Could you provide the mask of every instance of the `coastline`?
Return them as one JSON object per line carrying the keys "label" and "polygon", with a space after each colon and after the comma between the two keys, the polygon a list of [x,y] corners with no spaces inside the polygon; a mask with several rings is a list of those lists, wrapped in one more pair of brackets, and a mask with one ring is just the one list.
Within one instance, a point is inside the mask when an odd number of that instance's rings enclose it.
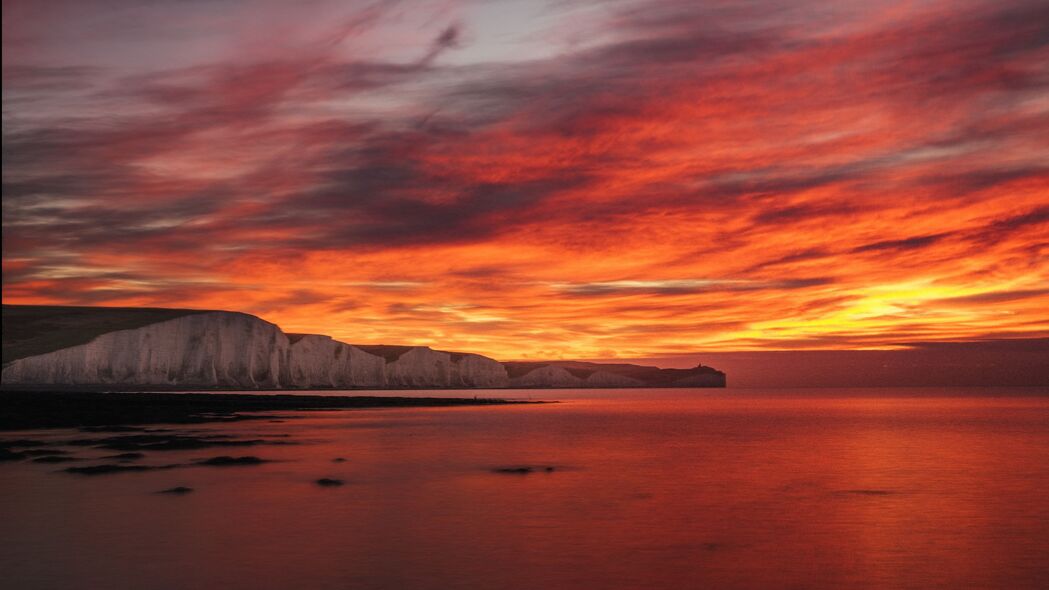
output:
{"label": "coastline", "polygon": [[262,394],[236,393],[209,393],[46,391],[2,390],[0,394],[0,431],[52,428],[67,428],[166,423],[183,424],[245,420],[259,418],[242,412],[359,409],[409,407],[448,407],[548,403],[539,401],[523,401],[488,398],[348,396],[301,395],[288,393]]}

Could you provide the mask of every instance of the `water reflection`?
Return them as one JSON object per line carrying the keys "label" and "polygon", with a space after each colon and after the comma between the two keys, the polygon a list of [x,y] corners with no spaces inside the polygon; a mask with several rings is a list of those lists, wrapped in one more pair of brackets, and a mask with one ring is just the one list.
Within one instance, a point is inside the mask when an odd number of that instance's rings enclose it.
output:
{"label": "water reflection", "polygon": [[[178,463],[180,468],[88,478],[56,472],[64,466],[23,462],[0,465],[0,567],[13,587],[52,588],[667,588],[700,587],[729,588],[1036,588],[1049,577],[1049,476],[1049,399],[1037,397],[914,397],[904,391],[805,397],[638,391],[551,405],[316,412],[279,423],[260,421],[195,426],[181,435],[230,434],[244,440],[290,440],[299,444],[260,444],[249,451],[269,463],[224,468],[185,466],[227,451],[197,449],[148,452],[143,464]],[[56,442],[75,437],[68,430],[24,434]],[[493,472],[521,466],[555,466],[526,473]],[[155,493],[180,485],[194,492],[175,496]],[[102,456],[113,451],[73,448],[80,456]],[[317,486],[318,478],[339,479],[342,486]]]}

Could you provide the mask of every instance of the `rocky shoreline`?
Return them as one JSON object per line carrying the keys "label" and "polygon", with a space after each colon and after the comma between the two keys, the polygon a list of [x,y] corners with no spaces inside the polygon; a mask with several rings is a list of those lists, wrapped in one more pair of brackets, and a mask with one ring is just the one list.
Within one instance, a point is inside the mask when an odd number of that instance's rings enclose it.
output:
{"label": "rocky shoreline", "polygon": [[543,402],[517,401],[488,398],[345,396],[330,396],[287,394],[120,392],[52,391],[5,391],[0,392],[0,430],[19,430],[49,428],[117,428],[121,426],[164,423],[181,424],[245,420],[262,418],[273,419],[273,415],[257,416],[254,412],[416,407],[484,406]]}

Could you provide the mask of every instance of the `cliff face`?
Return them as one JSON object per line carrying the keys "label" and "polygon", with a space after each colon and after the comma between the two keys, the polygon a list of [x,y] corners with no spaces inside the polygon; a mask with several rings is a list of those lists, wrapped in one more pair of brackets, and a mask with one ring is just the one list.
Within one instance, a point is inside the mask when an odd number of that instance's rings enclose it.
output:
{"label": "cliff face", "polygon": [[[85,343],[15,359],[5,364],[0,381],[4,385],[120,386],[151,387],[272,389],[347,388],[465,388],[505,387],[510,383],[504,366],[497,361],[480,355],[451,353],[420,347],[371,347],[378,355],[323,335],[285,334],[275,325],[244,313],[218,312],[198,312],[142,326],[96,334]],[[46,350],[47,344],[57,339],[46,333],[43,346],[27,339],[24,346],[12,350]]]}
{"label": "cliff face", "polygon": [[369,387],[380,388],[386,386],[385,363],[383,358],[367,353],[354,346],[336,341],[327,336],[317,335],[295,335],[288,351],[286,368],[281,380],[284,387],[305,388],[340,388]]}
{"label": "cliff face", "polygon": [[580,387],[584,385],[584,381],[564,368],[550,365],[533,369],[524,374],[511,379],[511,386],[524,388],[537,387]]}
{"label": "cliff face", "polygon": [[455,354],[431,349],[427,347],[411,347],[394,360],[386,363],[386,384],[390,387],[446,387],[450,388],[465,387],[506,387],[509,383],[507,373],[502,364],[492,359],[474,354]]}
{"label": "cliff face", "polygon": [[725,375],[722,373],[700,373],[683,377],[672,382],[672,386],[677,387],[725,387]]}
{"label": "cliff face", "polygon": [[105,333],[86,343],[16,360],[3,368],[2,384],[141,385],[200,387],[273,388],[280,386],[281,367],[288,351],[288,339],[277,326],[249,315],[229,312],[209,312],[189,315],[136,328]]}
{"label": "cliff face", "polygon": [[183,309],[143,308],[3,305],[1,309],[3,322],[2,361],[3,366],[16,359],[43,354],[60,349],[88,343],[105,333],[142,327],[188,315],[205,313],[201,310]]}
{"label": "cliff face", "polygon": [[476,354],[446,352],[420,346],[350,345],[322,335],[286,334],[275,325],[248,314],[221,311],[15,306],[4,306],[4,356],[1,383],[5,386],[72,386],[89,387],[237,389],[378,388],[625,387],[724,387],[725,374],[701,365],[692,369],[663,369],[624,364],[601,364],[563,361],[519,363],[504,363]]}
{"label": "cliff face", "polygon": [[450,375],[451,381],[450,385],[454,387],[498,388],[509,386],[510,382],[507,372],[503,364],[490,358],[475,354],[461,354],[457,360],[453,354],[453,367]]}
{"label": "cliff face", "polygon": [[605,371],[598,370],[594,372],[585,379],[588,387],[604,387],[608,388],[617,387],[637,387],[644,386],[645,383],[637,379]]}
{"label": "cliff face", "polygon": [[511,386],[524,388],[545,387],[563,388],[569,387],[616,388],[629,387],[726,387],[726,374],[711,368],[701,365],[688,369],[662,369],[658,367],[627,364],[610,364],[574,361],[550,361],[546,362],[514,362],[502,363],[507,367],[510,378]]}

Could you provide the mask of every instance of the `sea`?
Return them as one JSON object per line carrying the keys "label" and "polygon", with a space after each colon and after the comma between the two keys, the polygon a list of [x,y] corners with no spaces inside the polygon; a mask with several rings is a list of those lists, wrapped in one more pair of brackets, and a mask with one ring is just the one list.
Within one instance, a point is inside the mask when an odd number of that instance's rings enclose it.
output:
{"label": "sea", "polygon": [[[489,589],[1049,589],[1049,389],[729,389],[528,390],[309,393],[517,398],[558,403],[463,407],[371,409],[263,413],[253,421],[153,427],[212,440],[257,441],[262,444],[150,452],[129,464],[168,468],[87,476],[64,472],[68,466],[113,462],[114,451],[74,442],[102,434],[63,430],[2,432],[0,438],[38,439],[80,460],[67,463],[0,462],[0,587],[11,590],[130,589],[156,590]],[[257,456],[265,463],[219,467],[198,464],[216,455]],[[193,492],[158,493],[179,486]]]}

